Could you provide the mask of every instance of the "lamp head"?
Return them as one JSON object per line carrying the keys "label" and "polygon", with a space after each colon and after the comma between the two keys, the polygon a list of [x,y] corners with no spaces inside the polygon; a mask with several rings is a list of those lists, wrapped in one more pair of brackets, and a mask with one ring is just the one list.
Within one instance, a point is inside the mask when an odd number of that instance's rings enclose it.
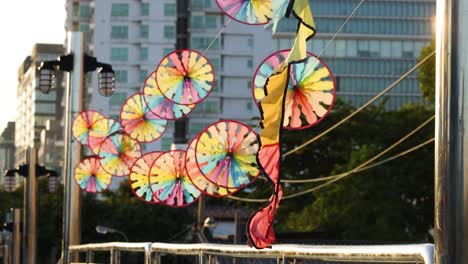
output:
{"label": "lamp head", "polygon": [[56,62],[50,61],[45,61],[41,63],[41,64],[38,68],[37,87],[42,93],[47,94],[53,89],[55,88],[55,66]]}
{"label": "lamp head", "polygon": [[101,64],[100,67],[98,76],[99,80],[99,93],[104,96],[108,97],[113,95],[115,91],[115,73],[110,65],[106,64]]}

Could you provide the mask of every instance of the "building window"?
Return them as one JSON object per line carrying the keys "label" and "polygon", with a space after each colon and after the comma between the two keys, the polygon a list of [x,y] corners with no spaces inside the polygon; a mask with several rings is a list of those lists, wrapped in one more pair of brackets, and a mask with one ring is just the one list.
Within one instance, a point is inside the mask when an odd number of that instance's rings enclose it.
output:
{"label": "building window", "polygon": [[139,59],[142,61],[147,61],[148,57],[148,48],[146,47],[140,49],[140,54]]}
{"label": "building window", "polygon": [[168,3],[164,4],[164,16],[176,16],[176,5],[172,3]]}
{"label": "building window", "polygon": [[[110,98],[110,104],[113,106],[122,106],[126,99],[127,95],[125,92],[117,92],[112,96]],[[117,117],[117,121],[119,118],[120,117]]]}
{"label": "building window", "polygon": [[129,4],[121,3],[113,3],[111,9],[111,16],[114,17],[119,17],[128,16],[129,14]]}
{"label": "building window", "polygon": [[252,59],[248,59],[247,62],[247,66],[248,68],[252,68],[253,67],[253,63]]}
{"label": "building window", "polygon": [[247,110],[251,111],[253,107],[251,106],[253,106],[252,103],[253,102],[247,102],[246,106]]}
{"label": "building window", "polygon": [[220,69],[220,59],[218,58],[210,58],[210,61],[214,71],[215,71],[215,73],[219,71]]}
{"label": "building window", "polygon": [[[197,49],[203,49],[207,48],[210,43],[214,40],[214,37],[193,37],[192,36],[191,41],[192,48]],[[220,49],[220,42],[219,37],[213,44],[210,49],[215,50]]]}
{"label": "building window", "polygon": [[165,26],[164,27],[164,38],[171,39],[175,38],[175,27],[171,25],[167,25]]}
{"label": "building window", "polygon": [[141,15],[144,16],[149,16],[150,12],[150,8],[149,3],[142,3],[141,6]]}
{"label": "building window", "polygon": [[139,80],[140,82],[144,82],[148,76],[148,70],[140,70],[139,73]]}
{"label": "building window", "polygon": [[163,51],[163,56],[165,56],[169,54],[174,51],[174,48],[164,48]]}
{"label": "building window", "polygon": [[208,28],[216,28],[218,27],[217,18],[216,16],[208,15],[209,16],[205,16],[205,26]]}
{"label": "building window", "polygon": [[112,26],[111,29],[111,38],[114,39],[128,39],[128,26]]}
{"label": "building window", "polygon": [[92,17],[93,14],[92,9],[89,5],[81,5],[79,9],[79,16],[84,18],[88,18]]}
{"label": "building window", "polygon": [[147,25],[141,25],[140,28],[140,38],[144,39],[148,39],[149,35],[149,26]]}
{"label": "building window", "polygon": [[127,83],[128,81],[128,71],[126,70],[116,70],[115,73],[115,82],[118,83]]}
{"label": "building window", "polygon": [[191,18],[191,27],[194,28],[202,28],[204,27],[203,22],[203,16],[197,15],[193,15]]}
{"label": "building window", "polygon": [[128,48],[111,48],[111,60],[116,61],[128,61]]}

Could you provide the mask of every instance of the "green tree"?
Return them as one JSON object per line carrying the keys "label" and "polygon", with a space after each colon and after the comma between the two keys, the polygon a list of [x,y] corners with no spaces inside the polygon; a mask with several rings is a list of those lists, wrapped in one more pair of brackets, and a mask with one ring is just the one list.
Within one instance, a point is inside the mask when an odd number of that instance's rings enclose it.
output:
{"label": "green tree", "polygon": [[[433,104],[435,103],[435,56],[432,56],[427,62],[422,65],[419,69],[418,77],[417,78],[419,82],[420,89],[425,99],[429,102]],[[428,46],[424,47],[421,51],[421,53],[419,57],[419,61],[423,60],[426,57],[435,50],[435,39],[433,39]]]}

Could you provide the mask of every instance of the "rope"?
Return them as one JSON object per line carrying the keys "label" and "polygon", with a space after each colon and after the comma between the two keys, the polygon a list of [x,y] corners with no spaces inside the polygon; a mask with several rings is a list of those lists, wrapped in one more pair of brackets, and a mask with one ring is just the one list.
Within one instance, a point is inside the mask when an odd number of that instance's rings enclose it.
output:
{"label": "rope", "polygon": [[352,113],[338,122],[334,125],[318,135],[314,137],[297,147],[285,153],[282,158],[284,158],[305,147],[319,139],[350,119],[357,114],[373,103],[392,89],[397,86],[400,82],[406,78],[416,70],[423,64],[429,60],[435,53],[435,51],[432,52],[412,68],[404,74],[396,81],[390,85],[378,94]]}
{"label": "rope", "polygon": [[203,52],[202,55],[206,55],[205,54],[211,47],[219,38],[224,31],[232,20],[230,17],[223,25],[223,26],[219,31],[215,37],[208,46]]}
{"label": "rope", "polygon": [[[433,142],[435,138],[432,138],[420,144],[405,151],[390,157],[384,160],[375,163],[364,167],[354,172],[356,173],[364,171],[373,168],[401,157],[409,154]],[[281,180],[282,183],[299,184],[305,183],[309,183],[325,181],[332,179],[337,178],[344,175],[348,173],[349,172],[347,172],[339,174],[325,177],[323,177],[310,179],[294,180]]]}
{"label": "rope", "polygon": [[336,33],[333,36],[327,43],[318,56],[320,58],[334,40],[341,32],[344,27],[355,14],[364,2],[366,0],[361,0],[355,8],[350,15],[340,27]]}
{"label": "rope", "polygon": [[[357,173],[369,164],[373,162],[393,149],[410,137],[416,133],[429,123],[435,119],[435,115],[431,116],[431,117],[416,128],[407,134],[399,140],[387,148],[363,163],[353,169],[334,178],[322,184],[306,190],[296,193],[290,195],[284,196],[281,200],[291,199],[297,197],[310,193],[327,186],[344,178],[350,175]],[[268,199],[256,199],[244,198],[233,196],[228,196],[227,198],[240,201],[251,202],[268,202]]]}

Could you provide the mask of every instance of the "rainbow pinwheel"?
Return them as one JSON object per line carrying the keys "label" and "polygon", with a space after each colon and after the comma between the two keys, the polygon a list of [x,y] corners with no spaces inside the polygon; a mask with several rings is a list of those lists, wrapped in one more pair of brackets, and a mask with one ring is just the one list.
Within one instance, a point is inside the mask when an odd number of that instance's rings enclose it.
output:
{"label": "rainbow pinwheel", "polygon": [[191,50],[178,50],[166,55],[162,60],[156,70],[156,80],[158,88],[164,97],[174,103],[188,105],[199,103],[207,97],[213,88],[215,79],[214,70],[208,59],[198,52]]}
{"label": "rainbow pinwheel", "polygon": [[111,183],[112,179],[112,175],[106,172],[101,166],[99,162],[99,157],[90,157],[81,161],[76,167],[74,171],[74,177],[77,183],[81,189],[89,193],[99,193],[107,189]]}
{"label": "rainbow pinwheel", "polygon": [[72,135],[80,144],[87,145],[88,141],[89,134],[96,126],[97,121],[106,118],[97,111],[89,110],[81,113],[74,118],[72,125]]}
{"label": "rainbow pinwheel", "polygon": [[[331,111],[336,95],[334,76],[325,63],[309,52],[305,61],[291,64],[289,81],[285,98],[285,107],[283,127],[287,129],[303,129],[311,127],[319,122]],[[275,53],[266,58],[258,68],[255,75],[252,89],[257,103],[265,97],[264,87],[268,78],[281,63],[283,63],[289,54],[289,50],[283,50]]]}
{"label": "rainbow pinwheel", "polygon": [[238,188],[227,188],[218,186],[207,180],[200,170],[198,166],[197,162],[195,158],[195,147],[198,141],[198,135],[193,138],[189,144],[185,154],[185,161],[187,174],[189,178],[196,188],[197,188],[205,194],[210,196],[217,197],[224,197],[233,194],[242,189]]}
{"label": "rainbow pinwheel", "polygon": [[151,166],[154,162],[163,152],[156,151],[145,154],[135,162],[131,169],[129,177],[129,181],[130,187],[132,191],[136,197],[143,201],[151,204],[160,202],[159,200],[155,200],[149,186],[149,175]]}
{"label": "rainbow pinwheel", "polygon": [[177,104],[171,101],[164,97],[157,86],[156,80],[156,76],[155,71],[149,75],[145,81],[143,91],[143,97],[150,111],[162,119],[171,120],[178,119],[184,117],[194,110],[196,104],[188,105]]}
{"label": "rainbow pinwheel", "polygon": [[93,129],[89,131],[88,143],[89,149],[90,147],[91,152],[98,156],[99,152],[99,149],[103,141],[109,136],[121,130],[121,124],[113,119],[106,118],[98,120],[94,125]]}
{"label": "rainbow pinwheel", "polygon": [[114,176],[126,176],[130,174],[130,169],[134,162],[142,156],[141,147],[139,143],[131,138],[126,134],[121,133],[117,133],[108,137],[103,141],[99,150],[100,162],[105,171],[109,172]]}
{"label": "rainbow pinwheel", "polygon": [[200,170],[207,180],[221,187],[230,188],[240,188],[244,187],[252,182],[260,172],[256,159],[259,146],[256,133],[249,127],[237,121],[225,120],[212,124],[201,133],[195,148],[195,155],[196,161]]}
{"label": "rainbow pinwheel", "polygon": [[245,24],[256,25],[266,24],[271,19],[272,15],[272,0],[215,0],[221,10],[228,16],[233,19],[237,21]]}
{"label": "rainbow pinwheel", "polygon": [[154,113],[150,111],[143,98],[143,94],[137,93],[128,98],[122,107],[120,116],[123,129],[130,137],[140,142],[145,143],[155,141],[161,137],[167,128],[167,121],[159,118]]}
{"label": "rainbow pinwheel", "polygon": [[186,174],[184,157],[186,156],[184,151],[173,150],[165,153],[158,157],[152,165],[150,171],[149,180],[152,192],[155,197],[154,199],[161,201],[161,204],[167,205],[173,207],[185,207],[195,202],[200,197],[201,193],[192,183]]}

